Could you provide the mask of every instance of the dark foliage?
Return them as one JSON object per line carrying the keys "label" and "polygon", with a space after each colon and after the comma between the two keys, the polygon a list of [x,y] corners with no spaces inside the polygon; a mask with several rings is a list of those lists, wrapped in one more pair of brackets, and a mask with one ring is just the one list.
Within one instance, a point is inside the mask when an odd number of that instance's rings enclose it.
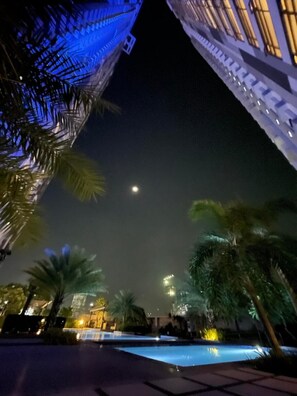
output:
{"label": "dark foliage", "polygon": [[271,372],[278,375],[282,375],[294,377],[297,377],[297,353],[288,352],[285,356],[280,356],[276,354],[272,351],[268,352],[262,352],[259,358],[253,361],[253,365],[258,369],[262,371],[266,371]]}
{"label": "dark foliage", "polygon": [[70,331],[63,331],[62,329],[52,328],[48,330],[43,334],[43,337],[45,344],[52,345],[77,345],[79,342],[77,338],[77,333]]}

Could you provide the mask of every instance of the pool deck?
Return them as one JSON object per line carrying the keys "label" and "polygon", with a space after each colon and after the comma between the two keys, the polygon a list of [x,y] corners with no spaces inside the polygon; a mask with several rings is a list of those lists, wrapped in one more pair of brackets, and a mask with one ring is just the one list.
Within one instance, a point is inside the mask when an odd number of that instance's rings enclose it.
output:
{"label": "pool deck", "polygon": [[239,363],[189,367],[177,367],[130,354],[105,346],[94,343],[83,343],[77,346],[50,346],[21,342],[13,344],[12,340],[0,340],[0,396],[97,396],[147,396],[182,395],[221,396],[219,395],[266,396],[297,395],[297,379],[265,373],[248,368]]}

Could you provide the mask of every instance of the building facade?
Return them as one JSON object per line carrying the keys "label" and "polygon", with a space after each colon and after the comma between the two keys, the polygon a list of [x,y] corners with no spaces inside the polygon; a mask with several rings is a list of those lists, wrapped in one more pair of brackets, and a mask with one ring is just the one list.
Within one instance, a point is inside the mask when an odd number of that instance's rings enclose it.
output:
{"label": "building facade", "polygon": [[[78,4],[78,12],[74,15],[63,16],[58,20],[52,20],[51,25],[45,27],[47,35],[46,39],[53,42],[51,51],[56,54],[61,49],[61,57],[65,52],[73,64],[79,65],[74,73],[67,75],[67,65],[54,67],[50,72],[54,74],[61,72],[60,67],[62,67],[69,82],[81,84],[87,86],[94,96],[101,96],[109,81],[119,58],[123,51],[130,54],[136,38],[130,33],[142,5],[142,0],[102,0],[100,1],[83,1]],[[53,124],[56,134],[60,134],[73,143],[87,120],[91,109],[84,105],[71,108],[73,116],[69,127]],[[10,253],[10,248],[14,241],[9,232],[9,228],[0,224],[0,261],[4,259],[6,255]],[[47,186],[50,180],[42,178],[34,187],[32,191],[32,202],[37,201]],[[34,168],[33,161],[29,159],[23,164]],[[40,124],[48,123],[50,121],[41,119]],[[36,26],[40,27],[37,20]]]}
{"label": "building facade", "polygon": [[290,0],[167,0],[168,6],[179,20],[195,48],[224,82],[246,109],[264,130],[268,136],[288,160],[293,167],[297,170],[297,0]]}

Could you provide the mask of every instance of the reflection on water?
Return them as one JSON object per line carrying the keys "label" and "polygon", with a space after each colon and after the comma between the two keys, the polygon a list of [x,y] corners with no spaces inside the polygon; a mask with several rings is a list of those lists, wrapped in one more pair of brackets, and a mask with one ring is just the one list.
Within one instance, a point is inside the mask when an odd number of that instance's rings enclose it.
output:
{"label": "reflection on water", "polygon": [[[154,341],[159,341],[160,337],[156,337],[142,336],[130,334],[126,334],[120,331],[108,332],[102,331],[95,329],[79,329],[74,328],[70,329],[65,329],[65,331],[73,331],[78,333],[78,338],[82,340],[98,341],[111,340],[119,340],[119,341],[123,340],[130,341],[128,340],[135,341],[141,340]],[[176,337],[161,336],[162,341],[163,340],[173,341],[176,340]]]}
{"label": "reflection on water", "polygon": [[206,349],[208,350],[208,352],[214,356],[218,357],[219,355],[220,357],[219,350],[217,347],[210,347]]}

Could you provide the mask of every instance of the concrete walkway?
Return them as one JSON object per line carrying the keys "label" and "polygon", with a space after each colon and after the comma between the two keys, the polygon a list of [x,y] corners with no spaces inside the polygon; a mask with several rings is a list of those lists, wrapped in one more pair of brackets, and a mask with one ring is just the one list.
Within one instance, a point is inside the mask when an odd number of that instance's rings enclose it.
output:
{"label": "concrete walkway", "polygon": [[174,395],[228,395],[259,396],[297,395],[297,379],[286,377],[278,376],[253,370],[237,363],[189,367],[183,368],[155,361],[96,344],[83,344],[76,346],[56,346],[34,345],[12,345],[8,343],[0,343],[0,396],[7,396],[97,396],[151,396]]}
{"label": "concrete walkway", "polygon": [[[179,378],[169,378],[143,383],[134,383],[123,385],[104,387],[96,390],[98,395],[107,396],[129,396],[136,395],[147,396],[182,395],[206,395],[211,396],[230,395],[255,396],[253,395],[270,396],[280,396],[297,394],[297,379],[286,377],[274,376],[269,373],[261,372],[247,368],[212,371],[205,373],[200,373],[189,375],[185,374]],[[96,395],[95,391],[89,395]]]}

